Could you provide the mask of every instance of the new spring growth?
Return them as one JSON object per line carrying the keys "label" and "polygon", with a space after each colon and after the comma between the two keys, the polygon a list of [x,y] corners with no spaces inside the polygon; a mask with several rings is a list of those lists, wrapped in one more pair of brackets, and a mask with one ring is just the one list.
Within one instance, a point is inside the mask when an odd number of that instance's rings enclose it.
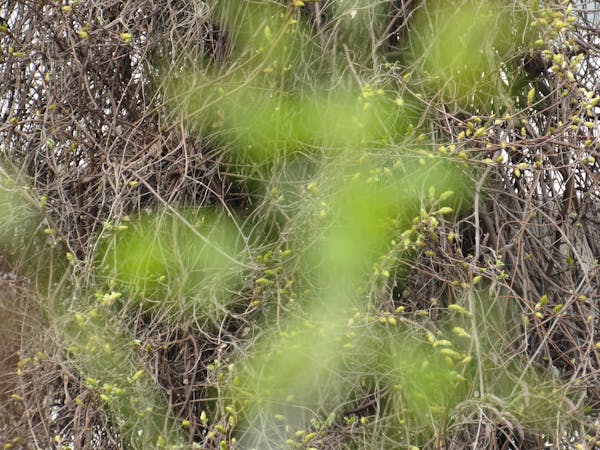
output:
{"label": "new spring growth", "polygon": [[121,297],[123,295],[119,292],[112,292],[108,293],[102,294],[101,303],[104,306],[108,306],[112,305],[115,301]]}
{"label": "new spring growth", "polygon": [[435,214],[444,215],[450,214],[453,212],[453,208],[449,207],[443,207],[441,208],[435,212]]}
{"label": "new spring growth", "polygon": [[442,193],[439,198],[440,201],[444,201],[453,196],[454,192],[450,190],[449,190]]}
{"label": "new spring growth", "polygon": [[128,33],[121,33],[119,36],[121,40],[125,42],[126,43],[131,43],[132,39],[132,34]]}
{"label": "new spring growth", "polygon": [[452,331],[456,336],[469,339],[471,338],[471,335],[462,328],[458,326],[454,326],[456,327],[453,327]]}
{"label": "new spring growth", "polygon": [[128,380],[131,384],[132,383],[138,380],[144,375],[145,371],[146,370],[141,369],[134,373]]}
{"label": "new spring growth", "polygon": [[464,355],[460,354],[460,353],[452,349],[448,348],[443,348],[439,351],[440,355],[449,357],[455,360],[460,360],[464,358]]}
{"label": "new spring growth", "polygon": [[471,313],[463,307],[457,304],[450,304],[449,306],[448,304],[448,309],[450,309],[452,311],[466,316],[469,317],[471,316]]}
{"label": "new spring growth", "polygon": [[474,134],[475,139],[476,138],[479,138],[484,137],[486,133],[486,129],[484,128],[478,128]]}
{"label": "new spring growth", "polygon": [[199,418],[202,425],[205,426],[207,425],[208,421],[207,415],[205,411],[203,410],[200,414]]}

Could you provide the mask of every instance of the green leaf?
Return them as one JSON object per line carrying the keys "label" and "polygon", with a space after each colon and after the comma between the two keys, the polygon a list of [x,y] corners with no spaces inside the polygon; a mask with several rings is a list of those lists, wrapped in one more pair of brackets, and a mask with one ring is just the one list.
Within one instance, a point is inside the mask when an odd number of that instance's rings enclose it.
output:
{"label": "green leaf", "polygon": [[536,93],[536,91],[535,87],[529,90],[527,96],[527,103],[528,105],[532,105],[534,101]]}

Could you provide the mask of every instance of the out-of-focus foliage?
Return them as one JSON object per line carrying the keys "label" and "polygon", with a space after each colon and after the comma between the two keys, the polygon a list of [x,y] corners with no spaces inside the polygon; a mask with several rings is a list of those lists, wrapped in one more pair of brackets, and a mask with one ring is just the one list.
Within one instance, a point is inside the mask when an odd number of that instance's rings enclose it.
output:
{"label": "out-of-focus foliage", "polygon": [[0,222],[0,251],[3,259],[11,267],[16,267],[24,275],[30,277],[30,282],[43,292],[52,289],[52,285],[60,280],[68,263],[64,260],[64,249],[57,235],[57,230],[53,228],[51,223],[45,219],[44,214],[47,204],[47,197],[41,197],[39,205],[34,199],[29,185],[25,178],[4,167],[0,167],[0,208],[3,212],[3,218]]}
{"label": "out-of-focus foliage", "polygon": [[[207,210],[196,213],[175,211],[171,214],[142,216],[117,227],[116,233],[109,237],[103,251],[99,252],[98,265],[111,280],[112,287],[123,291],[128,299],[134,299],[146,312],[170,310],[173,321],[180,321],[187,317],[192,317],[196,320],[213,321],[217,326],[228,306],[234,299],[234,295],[240,284],[240,271],[244,265],[243,260],[236,259],[240,253],[235,244],[237,231],[227,216],[217,216],[214,212]],[[105,228],[113,228],[108,223]]]}
{"label": "out-of-focus foliage", "polygon": [[[172,445],[185,443],[184,431],[171,414],[165,400],[145,368],[143,359],[139,357],[141,343],[135,340],[128,340],[129,336],[120,330],[121,324],[119,320],[115,320],[111,308],[112,304],[118,296],[114,293],[101,295],[97,307],[80,307],[62,315],[55,315],[54,322],[61,330],[61,339],[76,364],[82,378],[81,383],[90,394],[97,398],[118,426],[119,432],[132,448],[160,448],[161,441]],[[81,396],[71,399],[77,407],[82,407],[85,401]],[[68,440],[69,436],[61,436]]]}
{"label": "out-of-focus foliage", "polygon": [[506,65],[520,49],[526,48],[529,42],[534,40],[535,33],[527,24],[527,10],[515,3],[512,8],[508,8],[505,2],[495,0],[487,2],[475,0],[463,2],[459,5],[452,1],[439,1],[430,7],[422,9],[416,14],[414,28],[409,38],[411,42],[411,56],[423,72],[420,76],[429,79],[431,83],[430,90],[441,96],[448,102],[455,102],[462,107],[473,104],[487,113],[499,112],[510,106],[511,101],[507,94],[507,82]]}

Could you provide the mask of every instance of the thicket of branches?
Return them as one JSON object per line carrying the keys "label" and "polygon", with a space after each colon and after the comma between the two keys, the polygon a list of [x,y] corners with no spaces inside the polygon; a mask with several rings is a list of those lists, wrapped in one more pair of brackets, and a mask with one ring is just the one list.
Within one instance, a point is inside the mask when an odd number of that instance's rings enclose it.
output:
{"label": "thicket of branches", "polygon": [[[595,0],[482,2],[381,1],[253,2],[79,0],[71,2],[8,0],[0,7],[0,140],[2,159],[0,242],[3,277],[0,288],[0,444],[14,448],[108,448],[187,446],[202,448],[409,448],[594,448],[599,440],[600,326],[598,322],[600,237],[598,123],[600,111],[600,6]],[[342,223],[363,220],[357,211],[342,212],[330,203],[356,197],[368,206],[371,187],[390,175],[411,183],[410,192],[398,191],[400,208],[388,241],[366,238],[368,271],[342,340],[360,334],[367,345],[344,355],[344,367],[321,379],[324,392],[277,415],[277,406],[259,408],[244,396],[252,390],[243,377],[264,380],[252,354],[285,354],[286,320],[311,320],[308,290],[318,291],[313,272],[325,271],[329,260],[308,267],[302,253],[328,235],[320,220],[336,210]],[[212,300],[200,308],[181,306],[189,295],[187,277],[175,285],[147,279],[126,285],[110,260],[129,257],[111,247],[154,233],[172,239],[159,252],[173,245],[184,248],[167,261],[190,259],[185,248],[219,257],[197,243],[207,213],[206,220],[235,234],[228,257],[242,268],[236,272],[222,260],[218,269],[228,275],[191,284]],[[424,367],[401,367],[406,380],[430,373],[424,399],[392,382],[394,362],[413,347]],[[427,173],[455,191],[452,198],[431,188]],[[454,397],[445,398],[455,376],[467,380]],[[290,379],[312,369],[291,366]],[[374,109],[373,124],[357,123]],[[340,91],[353,93],[338,104],[335,95]],[[266,111],[272,106],[283,110],[281,118]],[[345,113],[356,106],[356,124]],[[399,337],[405,348],[393,347]]]}

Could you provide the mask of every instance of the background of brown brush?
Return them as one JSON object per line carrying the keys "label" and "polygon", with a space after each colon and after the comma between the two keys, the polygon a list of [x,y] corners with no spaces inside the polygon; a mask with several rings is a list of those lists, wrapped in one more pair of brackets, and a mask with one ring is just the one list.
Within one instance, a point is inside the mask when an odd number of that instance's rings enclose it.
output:
{"label": "background of brown brush", "polygon": [[[176,76],[183,68],[211,66],[223,71],[236,65],[231,33],[215,20],[209,2],[186,0],[87,0],[76,2],[6,0],[0,7],[4,28],[0,34],[0,148],[4,173],[23,181],[25,225],[29,209],[42,217],[33,228],[4,229],[0,284],[0,444],[7,448],[128,448],[98,395],[81,374],[78,361],[66,347],[48,308],[66,284],[72,291],[101,276],[93,271],[99,232],[139,212],[180,205],[213,206],[236,212],[245,226],[255,222],[263,231],[248,244],[254,256],[285,247],[285,239],[298,231],[278,220],[289,212],[271,202],[254,183],[255,179],[268,186],[277,163],[262,168],[232,156],[231,144],[223,144],[218,133],[195,132],[184,115],[175,113],[165,93],[165,78]],[[555,418],[556,433],[542,435],[520,417],[510,414],[504,400],[488,398],[483,408],[467,402],[455,409],[445,429],[436,429],[423,444],[427,448],[537,448],[549,441],[554,448],[592,448],[600,435],[597,425],[600,377],[599,272],[600,244],[600,155],[598,151],[600,80],[600,14],[594,1],[545,2],[536,10],[531,2],[516,0],[503,8],[521,10],[529,27],[536,20],[534,43],[513,44],[497,71],[514,106],[490,118],[489,98],[464,95],[427,71],[426,58],[419,58],[420,18],[429,16],[427,2],[405,0],[382,2],[384,14],[362,41],[367,50],[353,52],[343,34],[345,16],[336,16],[334,0],[286,8],[312,32],[325,57],[347,60],[347,70],[357,70],[357,86],[367,67],[372,81],[381,78],[411,97],[415,129],[409,136],[416,151],[408,156],[417,162],[422,148],[450,161],[467,162],[472,191],[461,200],[461,213],[446,216],[437,231],[439,239],[426,242],[383,286],[372,287],[380,298],[375,315],[403,309],[415,329],[444,329],[449,304],[466,302],[466,288],[478,274],[483,277],[477,295],[488,300],[486,312],[497,321],[488,325],[501,339],[489,343],[495,363],[502,366],[519,357],[560,381],[568,409]],[[213,365],[215,359],[231,360],[271,323],[271,314],[249,305],[255,298],[254,281],[263,275],[263,265],[246,274],[235,303],[217,327],[201,329],[186,321],[175,323],[132,306],[121,310],[125,332],[141,344],[138,354],[173,416],[185,422],[186,439],[204,449],[232,446],[232,434],[210,435],[211,426],[227,421]],[[406,436],[360,441],[356,429],[376,437],[389,416],[384,394],[371,386],[357,386],[356,400],[338,409],[338,418],[312,446],[320,448],[393,448],[406,443]],[[66,272],[51,258],[69,252],[78,264]],[[309,170],[295,179],[302,186],[313,180]],[[299,70],[292,84],[310,83]],[[370,417],[352,426],[343,417]],[[32,263],[48,247],[49,259]],[[201,415],[203,410],[212,411],[208,425]],[[520,373],[514,373],[514,386],[521,386]]]}

